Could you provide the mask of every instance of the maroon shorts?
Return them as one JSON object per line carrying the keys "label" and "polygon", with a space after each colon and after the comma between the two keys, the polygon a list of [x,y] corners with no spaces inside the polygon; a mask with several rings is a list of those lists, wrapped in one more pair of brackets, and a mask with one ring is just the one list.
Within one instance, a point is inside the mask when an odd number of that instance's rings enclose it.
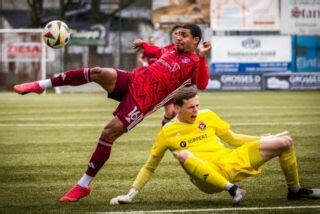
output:
{"label": "maroon shorts", "polygon": [[129,89],[129,76],[133,74],[130,73],[122,70],[116,69],[117,73],[117,78],[115,87],[113,92],[109,94],[108,95],[109,98],[116,100],[120,102],[118,106],[114,112],[113,111],[113,115],[118,117],[122,122],[126,129],[129,130],[131,129],[143,120],[144,116],[141,110],[132,96]]}

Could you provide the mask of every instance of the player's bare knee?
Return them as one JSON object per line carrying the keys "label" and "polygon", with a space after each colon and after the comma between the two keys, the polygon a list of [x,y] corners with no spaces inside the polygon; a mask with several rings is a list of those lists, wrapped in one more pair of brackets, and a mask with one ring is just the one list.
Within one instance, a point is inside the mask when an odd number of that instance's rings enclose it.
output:
{"label": "player's bare knee", "polygon": [[101,138],[106,141],[108,142],[112,142],[116,140],[121,134],[119,130],[118,130],[114,127],[107,126],[102,132],[101,134]]}
{"label": "player's bare knee", "polygon": [[112,142],[114,141],[124,133],[127,131],[123,124],[120,120],[115,118],[110,123],[106,125],[103,131],[102,130],[101,138],[107,141]]}
{"label": "player's bare knee", "polygon": [[287,150],[291,148],[293,146],[293,142],[290,136],[285,136],[281,137],[281,142],[282,148],[283,150]]}
{"label": "player's bare knee", "polygon": [[110,130],[106,129],[104,129],[101,134],[100,138],[108,142],[113,142],[113,136],[112,138]]}
{"label": "player's bare knee", "polygon": [[102,68],[100,67],[95,67],[90,69],[92,74],[98,74],[102,72]]}
{"label": "player's bare knee", "polygon": [[90,73],[90,78],[94,81],[100,78],[101,75],[103,71],[104,70],[100,67],[96,67],[89,69],[91,70]]}
{"label": "player's bare knee", "polygon": [[184,163],[190,156],[194,156],[193,155],[190,151],[186,150],[184,150],[180,152],[177,156],[178,160],[180,163]]}

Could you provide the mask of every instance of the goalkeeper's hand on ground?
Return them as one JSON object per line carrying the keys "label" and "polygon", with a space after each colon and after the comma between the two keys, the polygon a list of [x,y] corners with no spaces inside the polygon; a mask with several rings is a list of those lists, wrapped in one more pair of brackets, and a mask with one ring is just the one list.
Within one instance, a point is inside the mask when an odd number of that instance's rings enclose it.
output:
{"label": "goalkeeper's hand on ground", "polygon": [[110,200],[110,204],[113,205],[126,204],[131,203],[134,198],[139,192],[137,189],[133,188],[132,187],[126,195],[122,195],[115,197]]}
{"label": "goalkeeper's hand on ground", "polygon": [[260,140],[267,139],[271,139],[275,137],[279,137],[288,135],[290,133],[287,131],[286,131],[273,135],[269,133],[270,134],[265,134],[260,136]]}

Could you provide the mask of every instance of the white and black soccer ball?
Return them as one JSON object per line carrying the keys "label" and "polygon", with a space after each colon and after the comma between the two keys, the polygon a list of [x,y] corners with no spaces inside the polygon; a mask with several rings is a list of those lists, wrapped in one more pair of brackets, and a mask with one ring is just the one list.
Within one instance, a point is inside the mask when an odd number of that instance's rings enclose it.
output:
{"label": "white and black soccer ball", "polygon": [[59,20],[55,20],[50,22],[45,26],[42,36],[43,38],[45,43],[50,47],[56,49],[62,48],[66,46],[70,40],[71,31],[65,23]]}

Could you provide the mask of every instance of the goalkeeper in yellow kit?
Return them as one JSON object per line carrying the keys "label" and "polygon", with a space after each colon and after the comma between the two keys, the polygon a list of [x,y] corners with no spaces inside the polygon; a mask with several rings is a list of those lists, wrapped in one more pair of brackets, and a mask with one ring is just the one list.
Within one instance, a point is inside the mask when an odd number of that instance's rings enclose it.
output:
{"label": "goalkeeper in yellow kit", "polygon": [[[175,98],[175,106],[177,109],[178,115],[173,121],[164,126],[157,136],[156,141],[152,149],[148,160],[140,171],[127,195],[121,195],[112,199],[109,203],[114,204],[131,203],[133,199],[149,180],[167,150],[170,150],[178,160],[189,176],[192,183],[196,185],[200,190],[208,194],[221,192],[222,190],[228,191],[233,198],[233,205],[237,205],[244,198],[246,191],[233,183],[238,182],[250,176],[261,173],[261,166],[274,157],[279,157],[280,165],[285,176],[288,187],[287,200],[298,200],[306,198],[315,199],[320,199],[320,189],[308,189],[300,187],[295,153],[292,138],[286,133],[282,133],[274,136],[262,137],[244,135],[235,133],[230,129],[230,125],[213,112],[209,110],[200,110],[199,98],[196,89],[189,87],[181,90]],[[237,148],[235,149],[227,149],[217,138]]]}

